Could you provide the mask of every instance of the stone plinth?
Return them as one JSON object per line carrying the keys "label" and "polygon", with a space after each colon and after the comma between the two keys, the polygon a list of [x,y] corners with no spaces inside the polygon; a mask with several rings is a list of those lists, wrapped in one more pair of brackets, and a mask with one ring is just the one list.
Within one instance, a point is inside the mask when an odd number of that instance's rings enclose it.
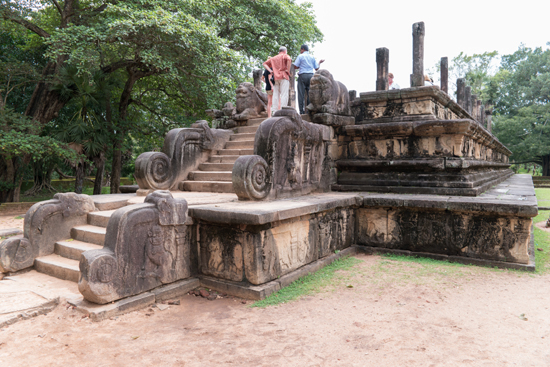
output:
{"label": "stone plinth", "polygon": [[461,107],[437,87],[420,87],[407,89],[364,93],[352,105],[357,125],[342,127],[338,139],[339,159],[336,164],[340,172],[337,184],[332,186],[335,191],[367,191],[475,196],[510,176],[512,172],[509,168],[508,158],[511,152]]}
{"label": "stone plinth", "polygon": [[379,248],[410,251],[420,256],[427,253],[445,255],[444,259],[462,262],[468,258],[487,261],[485,263],[478,261],[474,263],[492,266],[498,266],[494,261],[517,264],[511,267],[534,271],[534,255],[531,241],[532,217],[537,216],[537,203],[530,175],[516,175],[476,198],[445,196],[387,194],[375,194],[364,196],[362,206],[357,212],[357,244]]}
{"label": "stone plinth", "polygon": [[274,202],[237,202],[193,207],[189,209],[189,214],[197,223],[199,236],[200,262],[200,274],[231,281],[257,285],[265,283],[292,272],[306,265],[352,245],[354,240],[355,222],[355,211],[359,197],[353,194],[324,194],[304,196],[297,199],[287,199]]}

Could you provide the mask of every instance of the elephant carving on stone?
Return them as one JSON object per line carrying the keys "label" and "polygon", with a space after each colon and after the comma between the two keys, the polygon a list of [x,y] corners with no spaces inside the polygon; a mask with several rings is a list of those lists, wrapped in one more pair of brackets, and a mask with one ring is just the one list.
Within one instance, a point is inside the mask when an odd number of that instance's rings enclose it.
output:
{"label": "elephant carving on stone", "polygon": [[354,118],[352,117],[348,90],[344,84],[334,79],[331,73],[328,70],[324,69],[316,72],[314,76],[311,78],[309,94],[310,103],[306,108],[310,117],[312,122],[328,125],[337,126],[354,124]]}

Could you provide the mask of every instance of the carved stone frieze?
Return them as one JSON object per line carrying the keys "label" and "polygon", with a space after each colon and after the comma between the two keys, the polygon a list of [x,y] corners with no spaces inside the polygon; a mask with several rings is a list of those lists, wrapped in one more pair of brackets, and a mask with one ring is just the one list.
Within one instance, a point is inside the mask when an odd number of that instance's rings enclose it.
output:
{"label": "carved stone frieze", "polygon": [[187,216],[187,201],[173,198],[169,191],[158,190],[148,195],[143,204],[130,205],[117,210],[109,221],[103,249],[85,251],[81,257],[80,264],[81,278],[79,282],[79,290],[88,301],[102,304],[141,293],[159,286],[189,277],[196,271],[195,267],[196,255],[193,249],[193,233],[185,223]]}
{"label": "carved stone frieze", "polygon": [[526,264],[529,263],[528,244],[529,246],[531,218],[512,217],[445,211],[437,211],[394,208],[366,208],[358,210],[357,243],[363,245],[430,253],[472,257],[474,258]]}

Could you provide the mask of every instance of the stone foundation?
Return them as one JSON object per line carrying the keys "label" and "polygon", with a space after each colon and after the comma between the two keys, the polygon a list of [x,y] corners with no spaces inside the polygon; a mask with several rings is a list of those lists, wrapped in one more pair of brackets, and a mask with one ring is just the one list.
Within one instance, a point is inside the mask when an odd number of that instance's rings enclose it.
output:
{"label": "stone foundation", "polygon": [[501,182],[513,174],[509,167],[508,157],[512,153],[478,122],[437,87],[419,87],[399,90],[361,93],[361,98],[352,102],[352,110],[356,120],[356,125],[344,126],[339,130],[337,167],[340,173],[337,184],[332,186],[335,191],[366,191],[450,195],[477,196],[492,186]]}

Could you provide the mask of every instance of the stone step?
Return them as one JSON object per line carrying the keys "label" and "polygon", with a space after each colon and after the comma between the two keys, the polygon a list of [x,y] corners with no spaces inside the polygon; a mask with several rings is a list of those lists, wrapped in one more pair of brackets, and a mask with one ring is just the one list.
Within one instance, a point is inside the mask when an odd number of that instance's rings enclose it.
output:
{"label": "stone step", "polygon": [[44,256],[35,259],[34,266],[37,271],[60,279],[78,282],[80,277],[79,261],[68,259],[56,254]]}
{"label": "stone step", "polygon": [[103,248],[103,246],[98,245],[86,242],[75,240],[67,240],[63,241],[59,241],[55,243],[55,247],[54,252],[59,255],[65,258],[76,260],[80,260],[80,256],[84,251]]}
{"label": "stone step", "polygon": [[88,213],[87,222],[91,225],[106,228],[109,220],[112,215],[115,211],[116,210],[109,210],[107,211],[102,211],[92,212]]}
{"label": "stone step", "polygon": [[242,126],[235,129],[236,131],[236,133],[254,133],[254,135],[259,127],[259,125],[255,125],[257,126]]}
{"label": "stone step", "polygon": [[193,171],[189,173],[188,180],[197,181],[232,181],[232,171]]}
{"label": "stone step", "polygon": [[80,226],[74,227],[71,230],[71,237],[76,240],[90,243],[98,245],[103,246],[105,238],[106,232],[106,228],[90,225],[84,225]]}
{"label": "stone step", "polygon": [[227,141],[225,145],[225,149],[253,149],[254,147],[254,140],[244,140],[242,141]]}
{"label": "stone step", "polygon": [[198,170],[203,171],[220,171],[231,172],[233,168],[234,163],[203,163],[199,165]]}
{"label": "stone step", "polygon": [[253,148],[251,149],[222,149],[217,151],[218,155],[238,155],[236,156],[245,155],[252,155],[254,154],[254,150]]}
{"label": "stone step", "polygon": [[255,136],[255,133],[237,133],[239,134],[234,134],[230,136],[230,141],[239,141],[250,140],[254,140]]}
{"label": "stone step", "polygon": [[212,163],[234,163],[239,156],[240,155],[213,155],[209,158],[209,162]]}
{"label": "stone step", "polygon": [[261,118],[257,118],[248,120],[246,126],[257,126],[261,124],[261,122],[262,122],[267,119],[267,117],[263,117]]}
{"label": "stone step", "polygon": [[195,191],[204,192],[227,193],[234,193],[232,182],[216,181],[181,181],[178,188],[182,191]]}

